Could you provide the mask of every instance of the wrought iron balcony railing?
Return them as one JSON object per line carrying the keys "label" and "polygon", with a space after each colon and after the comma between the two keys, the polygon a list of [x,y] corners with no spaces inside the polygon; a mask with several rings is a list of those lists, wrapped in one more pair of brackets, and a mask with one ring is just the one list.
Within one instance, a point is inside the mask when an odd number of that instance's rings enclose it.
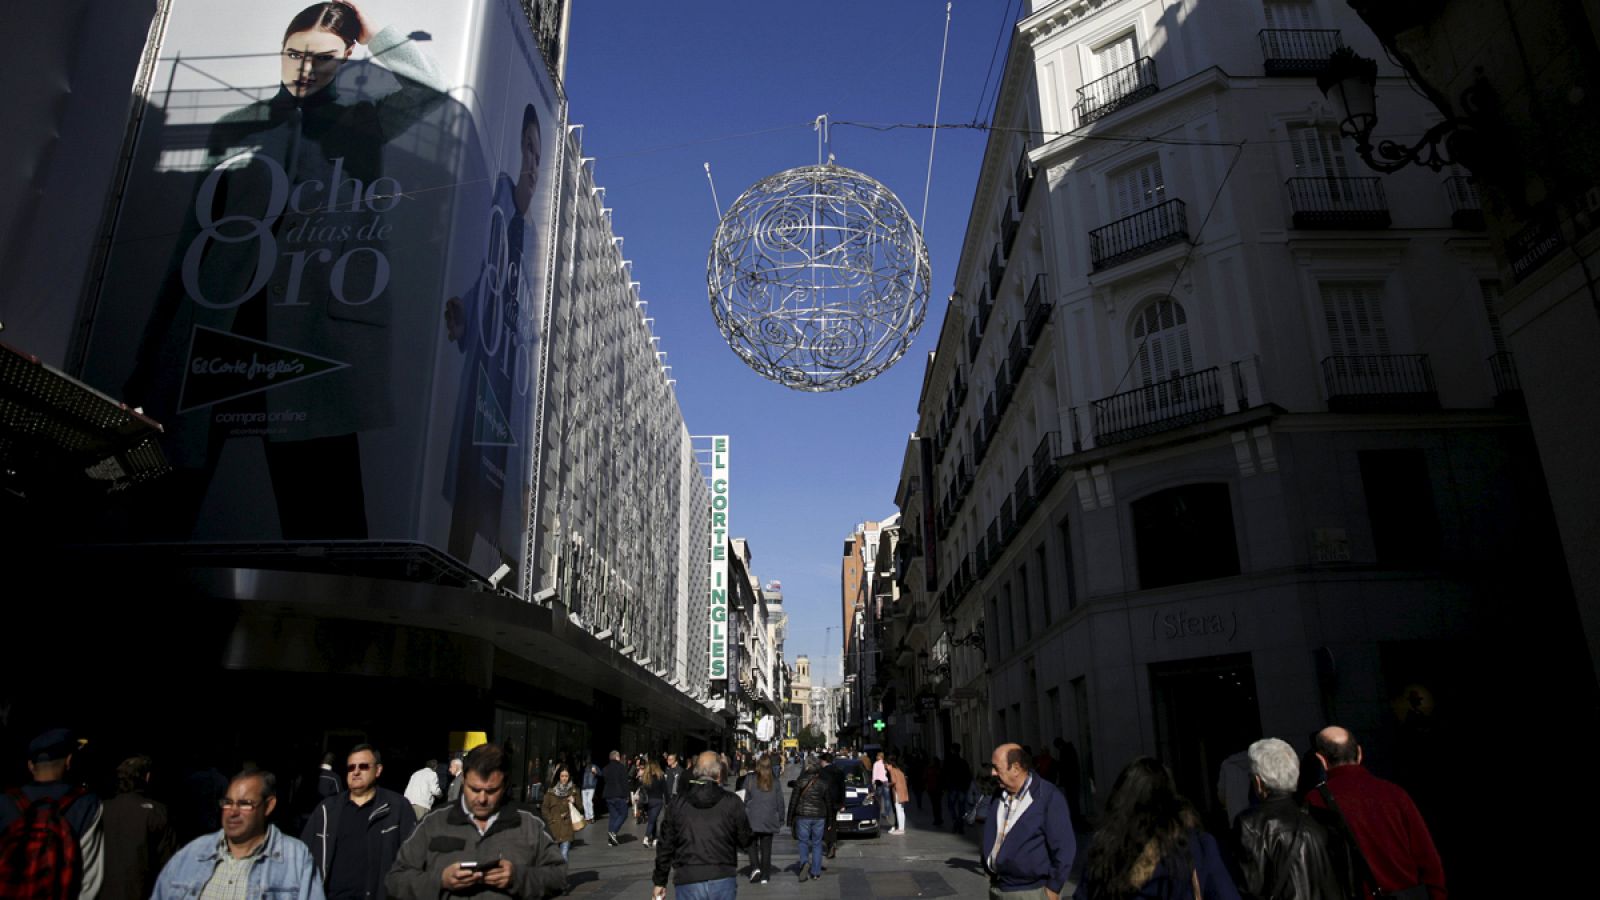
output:
{"label": "wrought iron balcony railing", "polygon": [[1036,503],[1042,500],[1046,492],[1061,473],[1062,469],[1057,459],[1061,454],[1060,433],[1052,431],[1044,434],[1033,452],[1032,463],[1033,495]]}
{"label": "wrought iron balcony railing", "polygon": [[1016,531],[1018,523],[1013,497],[1008,496],[1002,503],[1000,516],[1001,538],[1003,542],[1009,543]]}
{"label": "wrought iron balcony railing", "polygon": [[1338,30],[1304,29],[1265,29],[1260,32],[1265,74],[1271,76],[1316,75],[1326,70],[1330,55],[1343,44]]}
{"label": "wrought iron balcony railing", "polygon": [[1436,386],[1426,354],[1406,355],[1360,355],[1327,357],[1322,363],[1330,410],[1337,412],[1397,412],[1436,409],[1438,405]]}
{"label": "wrought iron balcony railing", "polygon": [[1079,88],[1075,111],[1079,127],[1087,125],[1156,93],[1159,88],[1154,61],[1149,57],[1143,57],[1133,63],[1116,70]]}
{"label": "wrought iron balcony railing", "polygon": [[1290,197],[1294,227],[1303,229],[1386,228],[1392,223],[1381,178],[1323,177],[1289,178],[1287,185]]}
{"label": "wrought iron balcony railing", "polygon": [[1092,269],[1098,271],[1131,260],[1166,246],[1188,240],[1185,204],[1181,199],[1172,199],[1089,232]]}
{"label": "wrought iron balcony railing", "polygon": [[1031,342],[1025,338],[1023,322],[1018,322],[1014,328],[1009,342],[1008,353],[1008,367],[1018,381],[1026,370],[1028,362],[1031,356],[1032,346]]}
{"label": "wrought iron balcony railing", "polygon": [[983,421],[987,430],[993,431],[998,425],[1001,413],[1001,409],[997,401],[995,393],[991,392],[985,403],[983,413]]}
{"label": "wrought iron balcony railing", "polygon": [[989,448],[989,435],[980,423],[973,427],[971,435],[975,459],[980,466]]}
{"label": "wrought iron balcony railing", "polygon": [[1014,498],[1016,511],[1019,521],[1024,521],[1037,504],[1036,499],[1032,494],[1030,487],[1030,472],[1025,467],[1018,477],[1015,483],[1012,497]]}
{"label": "wrought iron balcony railing", "polygon": [[1007,261],[1005,250],[998,241],[993,247],[988,264],[988,280],[987,285],[989,297],[997,297],[1003,280]]}
{"label": "wrought iron balcony railing", "polygon": [[1494,383],[1497,403],[1520,402],[1523,393],[1513,355],[1509,352],[1500,352],[1490,356],[1487,361]]}
{"label": "wrought iron balcony railing", "polygon": [[969,324],[966,336],[966,344],[968,363],[976,360],[982,342],[983,330],[978,319],[974,319]]}
{"label": "wrought iron balcony railing", "polygon": [[1445,187],[1451,203],[1452,211],[1452,225],[1456,228],[1463,230],[1481,231],[1487,228],[1479,194],[1475,184],[1469,176],[1453,176],[1445,180]]}
{"label": "wrought iron balcony railing", "polygon": [[1218,377],[1218,368],[1214,367],[1202,371],[1186,374],[1097,400],[1091,404],[1096,445],[1104,445],[1133,439],[1220,416],[1224,411],[1223,395]]}
{"label": "wrought iron balcony railing", "polygon": [[1053,306],[1049,299],[1047,274],[1041,272],[1035,278],[1026,300],[1024,310],[1027,340],[1029,344],[1035,344],[1051,314]]}

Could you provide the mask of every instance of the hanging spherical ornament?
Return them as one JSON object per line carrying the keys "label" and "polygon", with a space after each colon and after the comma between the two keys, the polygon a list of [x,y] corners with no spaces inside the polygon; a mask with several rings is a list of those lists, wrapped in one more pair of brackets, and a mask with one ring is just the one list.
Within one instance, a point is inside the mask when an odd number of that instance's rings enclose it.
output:
{"label": "hanging spherical ornament", "polygon": [[708,262],[708,285],[713,314],[727,343],[752,369],[770,380],[798,390],[818,392],[838,390],[867,381],[889,368],[908,350],[925,316],[930,272],[927,251],[918,228],[899,199],[885,186],[865,174],[831,164],[792,169],[766,178],[745,191],[720,220]]}

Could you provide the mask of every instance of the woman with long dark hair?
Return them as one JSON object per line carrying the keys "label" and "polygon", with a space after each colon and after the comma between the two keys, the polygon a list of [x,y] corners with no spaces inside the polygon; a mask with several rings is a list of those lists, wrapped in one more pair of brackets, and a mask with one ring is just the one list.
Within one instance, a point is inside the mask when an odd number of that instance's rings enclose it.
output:
{"label": "woman with long dark hair", "polygon": [[666,801],[666,780],[662,769],[653,758],[643,764],[641,775],[642,812],[647,816],[644,845],[648,847],[654,845],[657,839],[658,819]]}
{"label": "woman with long dark hair", "polygon": [[1198,812],[1178,792],[1171,774],[1160,762],[1147,756],[1134,759],[1119,775],[1108,798],[1107,807],[1087,854],[1074,900],[1157,900],[1240,900],[1227,869],[1215,840],[1201,828]]}
{"label": "woman with long dark hair", "polygon": [[751,866],[750,882],[767,883],[773,869],[771,854],[773,836],[785,823],[785,803],[774,776],[774,756],[768,753],[762,756],[742,785],[745,792],[745,804],[748,820],[755,837],[750,846]]}

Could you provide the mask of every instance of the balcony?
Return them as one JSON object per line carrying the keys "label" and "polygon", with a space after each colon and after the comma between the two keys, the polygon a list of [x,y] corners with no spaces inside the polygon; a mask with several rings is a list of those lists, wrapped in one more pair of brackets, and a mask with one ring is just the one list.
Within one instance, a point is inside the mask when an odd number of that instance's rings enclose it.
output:
{"label": "balcony", "polygon": [[989,524],[983,545],[989,548],[990,563],[997,561],[1003,548],[1001,533],[1000,519],[997,515]]}
{"label": "balcony", "polygon": [[1041,333],[1053,310],[1053,305],[1049,300],[1046,274],[1040,273],[1035,278],[1025,303],[1024,319],[1028,344],[1036,344]]}
{"label": "balcony", "polygon": [[984,427],[992,433],[998,425],[1000,418],[1000,410],[996,400],[995,394],[991,393],[985,403],[983,411],[983,417]]}
{"label": "balcony", "polygon": [[1148,57],[1144,57],[1129,65],[1114,71],[1079,88],[1075,112],[1079,127],[1085,126],[1154,94],[1159,88],[1154,61]]}
{"label": "balcony", "polygon": [[1019,523],[1026,521],[1027,517],[1037,505],[1037,500],[1032,494],[1030,488],[1030,472],[1025,468],[1017,478],[1012,496],[1016,513]]}
{"label": "balcony", "polygon": [[989,446],[989,435],[981,425],[974,425],[971,435],[975,459],[978,465],[981,465]]}
{"label": "balcony", "polygon": [[1461,230],[1482,231],[1486,229],[1486,224],[1480,198],[1476,186],[1470,177],[1464,176],[1456,176],[1445,179],[1445,188],[1450,200],[1452,209],[1451,220],[1454,227]]}
{"label": "balcony", "polygon": [[986,330],[993,308],[993,297],[985,285],[977,307],[977,319],[980,331]]}
{"label": "balcony", "polygon": [[959,409],[964,402],[967,395],[967,382],[961,370],[957,368],[954,374],[952,395],[954,399],[951,405],[953,409]]}
{"label": "balcony", "polygon": [[978,319],[974,318],[969,324],[966,336],[966,346],[969,363],[975,361],[982,343],[983,329]]}
{"label": "balcony", "polygon": [[1009,543],[1016,533],[1018,522],[1013,498],[1009,496],[1002,502],[1000,517],[1000,528],[1002,541]]}
{"label": "balcony", "polygon": [[1097,272],[1131,260],[1172,244],[1188,241],[1185,204],[1179,199],[1172,199],[1089,232],[1092,270]]}
{"label": "balcony", "polygon": [[1336,412],[1410,412],[1437,409],[1439,405],[1433,376],[1426,354],[1398,355],[1332,356],[1324,359],[1322,363],[1330,410]]}
{"label": "balcony", "polygon": [[1181,375],[1167,380],[1110,396],[1091,404],[1096,445],[1104,445],[1133,439],[1221,416],[1225,410],[1217,367],[1202,371]]}
{"label": "balcony", "polygon": [[1267,76],[1316,76],[1326,69],[1330,55],[1343,44],[1338,30],[1291,29],[1264,29],[1259,33],[1264,62],[1264,71]]}
{"label": "balcony", "polygon": [[1004,248],[998,241],[993,247],[988,264],[988,294],[991,299],[997,296],[1003,280],[1007,259]]}
{"label": "balcony", "polygon": [[1019,213],[1026,208],[1036,177],[1036,170],[1028,155],[1028,151],[1025,147],[1020,154],[1017,166],[1014,173],[1014,188],[1016,196],[1016,203]]}
{"label": "balcony", "polygon": [[997,368],[994,384],[995,414],[997,421],[1003,417],[1009,406],[1015,390],[1015,383],[1008,373],[1008,366],[1002,362]]}
{"label": "balcony", "polygon": [[1289,191],[1294,227],[1304,229],[1359,229],[1386,228],[1392,223],[1381,178],[1322,177],[1290,178],[1286,184]]}
{"label": "balcony", "polygon": [[1015,373],[1018,381],[1026,370],[1032,351],[1032,344],[1025,339],[1024,322],[1019,322],[1014,328],[1008,346],[1008,367],[1011,373]]}
{"label": "balcony", "polygon": [[1524,404],[1523,393],[1520,383],[1520,379],[1513,356],[1510,352],[1500,352],[1489,357],[1487,361],[1495,387],[1495,404],[1500,407],[1521,408]]}
{"label": "balcony", "polygon": [[1062,470],[1056,458],[1061,455],[1060,438],[1059,432],[1047,432],[1042,437],[1033,454],[1032,461],[1033,498],[1036,503],[1042,501],[1049,488],[1060,475]]}

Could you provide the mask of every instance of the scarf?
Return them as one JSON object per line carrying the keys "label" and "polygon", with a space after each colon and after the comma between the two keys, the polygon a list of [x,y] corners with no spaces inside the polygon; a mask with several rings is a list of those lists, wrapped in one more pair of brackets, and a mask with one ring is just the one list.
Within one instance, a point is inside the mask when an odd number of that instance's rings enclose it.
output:
{"label": "scarf", "polygon": [[573,782],[570,781],[564,784],[558,782],[550,788],[550,792],[559,797],[565,798],[572,794],[575,786]]}

